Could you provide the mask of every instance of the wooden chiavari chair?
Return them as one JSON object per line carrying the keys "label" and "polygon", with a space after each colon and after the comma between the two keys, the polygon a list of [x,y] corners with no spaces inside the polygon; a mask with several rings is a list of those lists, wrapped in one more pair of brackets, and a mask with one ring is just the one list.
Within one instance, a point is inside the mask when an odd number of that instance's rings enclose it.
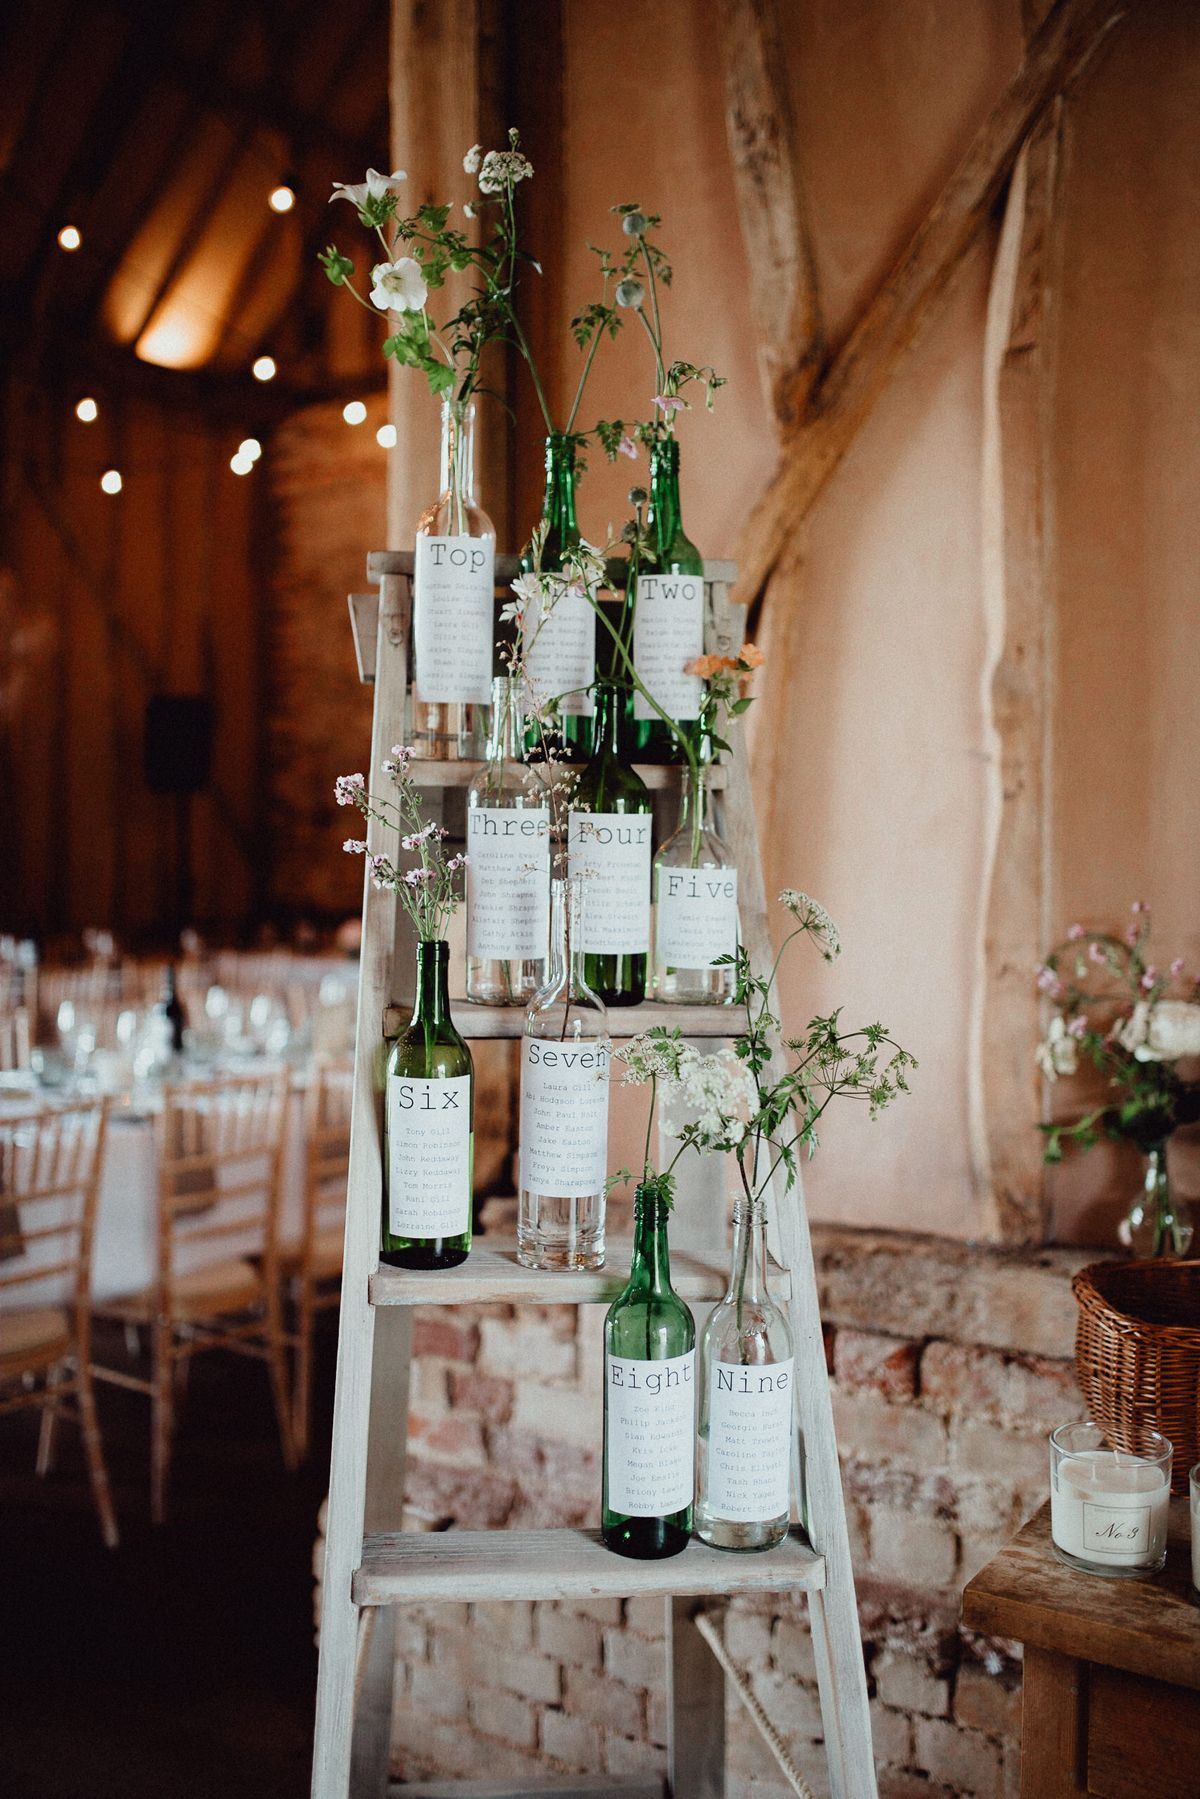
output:
{"label": "wooden chiavari chair", "polygon": [[149,1327],[153,1368],[149,1380],[99,1367],[96,1376],[151,1396],[151,1507],[155,1523],[165,1519],[174,1423],[176,1372],[195,1354],[216,1348],[267,1361],[285,1465],[294,1467],[278,1241],[281,1163],[288,1076],[279,1074],[224,1078],[201,1084],[166,1088],[159,1132],[158,1277],[154,1285],[137,1294],[105,1303],[99,1310],[128,1324]]}
{"label": "wooden chiavari chair", "polygon": [[293,1415],[293,1435],[299,1460],[307,1456],[311,1424],[313,1345],[316,1312],[339,1303],[353,1089],[353,1065],[318,1066],[306,1097],[305,1166],[303,1229],[300,1245],[286,1256],[284,1264],[295,1307],[295,1391]]}
{"label": "wooden chiavari chair", "polygon": [[74,1402],[74,1418],[80,1425],[92,1492],[106,1545],[116,1547],[118,1535],[95,1404],[91,1358],[91,1254],[106,1117],[106,1101],[42,1110],[0,1120],[0,1415],[37,1405],[42,1411],[36,1471],[44,1476],[51,1468],[55,1428]]}
{"label": "wooden chiavari chair", "polygon": [[12,1011],[0,1012],[0,1072],[11,1072],[30,1068],[31,1047],[30,1014],[23,1006]]}

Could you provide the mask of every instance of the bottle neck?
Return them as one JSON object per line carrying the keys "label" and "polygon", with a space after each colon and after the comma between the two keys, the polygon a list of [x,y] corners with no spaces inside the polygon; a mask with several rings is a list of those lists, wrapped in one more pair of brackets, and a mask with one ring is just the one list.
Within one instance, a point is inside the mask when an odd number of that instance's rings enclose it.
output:
{"label": "bottle neck", "polygon": [[489,763],[523,760],[523,720],[520,698],[520,683],[509,676],[500,676],[493,679],[491,727],[488,742],[487,755]]}
{"label": "bottle neck", "polygon": [[[440,492],[450,497],[454,509],[475,503],[475,403],[444,401],[442,407],[442,427],[440,461]],[[459,523],[452,518],[453,534],[459,534]]]}
{"label": "bottle neck", "polygon": [[640,1186],[635,1193],[633,1250],[631,1276],[633,1282],[649,1287],[654,1292],[670,1292],[671,1286],[668,1233],[669,1206],[655,1195],[648,1195]]}
{"label": "bottle neck", "polygon": [[417,943],[417,961],[416,992],[411,1023],[430,1027],[440,1026],[450,1020],[449,985],[449,944],[443,940],[422,940]]}
{"label": "bottle neck", "polygon": [[766,1218],[764,1204],[740,1199],[735,1203],[733,1215],[733,1241],[730,1286],[727,1298],[733,1300],[764,1301],[767,1295],[766,1256]]}
{"label": "bottle neck", "polygon": [[[578,541],[575,488],[577,479],[576,448],[574,440],[560,433],[552,433],[546,440],[545,462],[546,484],[543,506],[543,519],[548,527],[546,543],[559,550],[574,547]],[[552,572],[544,562],[547,572]]]}
{"label": "bottle neck", "polygon": [[626,754],[625,731],[627,708],[627,691],[614,683],[601,681],[595,687],[593,730],[592,736],[593,756],[605,755],[620,758]]}
{"label": "bottle neck", "polygon": [[708,786],[707,770],[703,762],[694,774],[690,764],[684,764],[682,776],[679,822],[679,830],[692,829],[696,835],[712,829],[711,810],[711,798]]}
{"label": "bottle neck", "polygon": [[579,877],[553,878],[551,885],[550,961],[548,983],[552,987],[564,987],[570,995],[577,995],[585,986],[583,933],[582,929],[583,883]]}
{"label": "bottle neck", "polygon": [[654,539],[660,553],[682,533],[682,524],[679,485],[679,444],[673,437],[653,443],[650,450],[650,483],[649,520],[652,526]]}

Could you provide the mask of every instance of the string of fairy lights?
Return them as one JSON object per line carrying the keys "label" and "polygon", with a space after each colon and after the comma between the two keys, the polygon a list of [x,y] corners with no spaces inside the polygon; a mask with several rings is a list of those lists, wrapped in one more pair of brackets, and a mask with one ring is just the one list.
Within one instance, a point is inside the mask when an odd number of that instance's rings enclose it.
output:
{"label": "string of fairy lights", "polygon": [[[240,477],[250,474],[262,456],[263,448],[259,440],[251,436],[244,438],[230,458],[229,467],[233,474]],[[287,182],[280,182],[269,191],[266,202],[272,211],[281,215],[291,212],[296,204],[296,192]],[[83,234],[75,224],[63,224],[57,234],[58,247],[65,253],[76,253],[83,247]],[[270,354],[262,353],[252,361],[250,371],[255,380],[266,383],[278,374],[278,363]],[[100,404],[93,395],[83,395],[75,404],[74,415],[83,424],[95,423],[100,417]],[[122,492],[125,484],[123,473],[118,468],[109,468],[101,474],[99,484],[105,495],[116,496]],[[368,410],[364,401],[352,400],[343,407],[342,415],[347,426],[356,427],[367,421]],[[374,435],[381,448],[391,450],[397,445],[396,427],[390,423],[379,426]]]}

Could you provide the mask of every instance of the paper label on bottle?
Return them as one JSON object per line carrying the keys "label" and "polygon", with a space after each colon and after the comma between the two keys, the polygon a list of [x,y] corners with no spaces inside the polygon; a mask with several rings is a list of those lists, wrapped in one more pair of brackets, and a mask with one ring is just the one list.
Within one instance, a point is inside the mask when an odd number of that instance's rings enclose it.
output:
{"label": "paper label on bottle", "polygon": [[778,1518],[789,1510],[791,1431],[793,1408],[794,1360],[751,1367],[723,1362],[713,1363],[709,1407],[709,1423],[704,1496],[706,1508],[722,1520],[733,1522],[764,1522]]}
{"label": "paper label on bottle", "polygon": [[712,968],[720,957],[735,953],[738,941],[737,869],[730,867],[680,867],[661,865],[656,870],[657,888],[655,930],[656,962],[666,968],[692,970]]}
{"label": "paper label on bottle", "polygon": [[415,542],[413,611],[414,683],[420,701],[438,703],[487,703],[491,696],[495,608],[494,537],[434,536],[418,531]]}
{"label": "paper label on bottle", "polygon": [[605,1368],[607,1432],[605,1462],[607,1504],[610,1509],[631,1517],[652,1517],[674,1514],[691,1505],[693,1499],[695,1432],[694,1399],[695,1349],[675,1358],[651,1360],[606,1356]]}
{"label": "paper label on bottle", "polygon": [[587,954],[637,955],[648,952],[650,931],[650,875],[653,819],[649,812],[627,814],[573,811],[569,812],[568,873],[582,878],[582,946]]}
{"label": "paper label on bottle", "polygon": [[387,1084],[388,1169],[389,1173],[388,1207],[389,1229],[393,1235],[414,1238],[454,1237],[468,1230],[471,1219],[472,1175],[471,1075],[431,1079],[388,1073]]}
{"label": "paper label on bottle", "polygon": [[467,821],[466,913],[467,953],[471,958],[544,961],[548,951],[549,919],[550,815],[546,807],[469,807]]}
{"label": "paper label on bottle", "polygon": [[522,1190],[545,1196],[579,1199],[603,1193],[607,1172],[610,1050],[606,1039],[564,1040],[527,1037],[523,1039],[520,1099],[520,1181]]}
{"label": "paper label on bottle", "polygon": [[[684,665],[704,652],[704,581],[700,575],[646,574],[638,576],[634,620],[634,660],[637,673],[662,708],[677,720],[691,720],[699,717],[703,684],[698,677],[684,674]],[[639,690],[634,692],[634,717],[640,721],[659,717]]]}
{"label": "paper label on bottle", "polygon": [[549,700],[557,698],[562,716],[592,716],[593,704],[590,688],[595,678],[596,615],[585,593],[568,590],[561,574],[553,579],[563,584],[549,597],[538,592],[526,605],[522,631],[525,648],[526,710],[531,713],[539,711]]}

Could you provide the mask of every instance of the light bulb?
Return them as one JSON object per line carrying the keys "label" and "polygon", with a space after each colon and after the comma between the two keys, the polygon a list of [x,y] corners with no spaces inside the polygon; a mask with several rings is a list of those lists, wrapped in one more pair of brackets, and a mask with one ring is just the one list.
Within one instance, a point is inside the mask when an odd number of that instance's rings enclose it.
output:
{"label": "light bulb", "polygon": [[262,453],[261,443],[256,438],[248,437],[239,444],[237,453],[239,457],[245,458],[252,463],[258,460]]}
{"label": "light bulb", "polygon": [[268,204],[273,211],[279,214],[289,213],[294,207],[296,198],[294,191],[288,184],[281,183],[272,190],[268,197]]}
{"label": "light bulb", "polygon": [[111,468],[102,475],[100,483],[102,490],[107,494],[114,495],[122,491],[123,483],[122,477],[119,471]]}
{"label": "light bulb", "polygon": [[343,417],[346,423],[353,426],[360,424],[366,420],[367,414],[367,407],[362,401],[351,401],[343,407]]}
{"label": "light bulb", "polygon": [[271,380],[277,372],[277,366],[275,361],[270,355],[263,355],[254,360],[252,367],[252,373],[257,380],[264,382]]}
{"label": "light bulb", "polygon": [[57,235],[57,242],[64,251],[72,252],[78,250],[82,243],[82,237],[78,228],[73,225],[66,225],[60,229]]}
{"label": "light bulb", "polygon": [[75,407],[75,413],[78,419],[84,422],[94,422],[98,416],[98,406],[96,400],[90,397],[84,397],[79,400]]}
{"label": "light bulb", "polygon": [[230,461],[230,468],[236,475],[243,476],[251,472],[254,466],[254,460],[239,452],[234,454]]}
{"label": "light bulb", "polygon": [[394,448],[397,442],[397,430],[394,424],[388,423],[379,427],[376,433],[376,439],[380,446],[386,449]]}

